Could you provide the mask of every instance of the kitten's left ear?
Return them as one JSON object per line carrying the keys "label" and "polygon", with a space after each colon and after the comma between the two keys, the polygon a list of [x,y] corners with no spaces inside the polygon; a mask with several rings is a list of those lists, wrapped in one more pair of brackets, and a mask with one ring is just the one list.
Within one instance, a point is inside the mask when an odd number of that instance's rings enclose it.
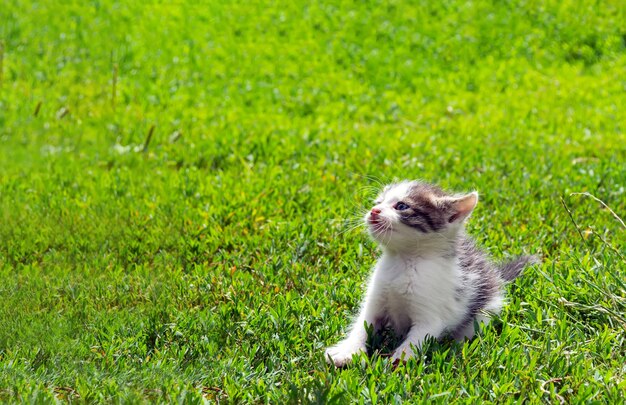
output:
{"label": "kitten's left ear", "polygon": [[460,197],[453,198],[450,202],[449,209],[448,211],[450,215],[447,222],[451,223],[461,221],[467,218],[471,213],[475,207],[478,201],[478,193],[474,191],[474,192],[468,194]]}

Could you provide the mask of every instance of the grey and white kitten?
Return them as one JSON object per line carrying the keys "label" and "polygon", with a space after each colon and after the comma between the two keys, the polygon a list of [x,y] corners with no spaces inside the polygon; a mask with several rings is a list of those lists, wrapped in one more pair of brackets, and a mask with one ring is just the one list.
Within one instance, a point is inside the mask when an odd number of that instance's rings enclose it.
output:
{"label": "grey and white kitten", "polygon": [[327,348],[325,354],[328,361],[340,367],[349,362],[354,354],[366,351],[367,331],[365,325],[373,326],[375,332],[389,326],[403,339],[392,355],[393,361],[413,356],[413,347],[419,347],[428,336],[438,338],[449,335],[458,340],[474,337],[474,322],[489,322],[489,313],[499,314],[504,302],[504,285],[516,278],[527,264],[536,261],[533,256],[523,256],[501,265],[495,265],[464,232],[464,223],[477,204],[478,194],[474,192],[464,195],[449,195],[436,186],[417,181],[406,181],[386,186],[376,200],[374,207],[364,217],[370,234],[382,247],[382,255],[374,267],[360,311],[347,336],[334,346]]}

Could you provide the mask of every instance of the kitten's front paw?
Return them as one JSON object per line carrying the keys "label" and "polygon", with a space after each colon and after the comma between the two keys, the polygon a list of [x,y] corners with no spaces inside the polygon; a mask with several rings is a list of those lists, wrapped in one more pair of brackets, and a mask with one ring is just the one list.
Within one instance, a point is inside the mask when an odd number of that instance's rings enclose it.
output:
{"label": "kitten's front paw", "polygon": [[396,363],[400,361],[406,361],[410,358],[414,356],[414,352],[410,344],[408,345],[402,345],[397,348],[393,353],[391,357],[393,362]]}
{"label": "kitten's front paw", "polygon": [[366,352],[365,345],[357,344],[350,342],[343,341],[334,346],[327,348],[325,352],[325,357],[328,362],[333,364],[337,367],[342,367],[349,363],[352,359],[353,355],[358,354],[362,352]]}

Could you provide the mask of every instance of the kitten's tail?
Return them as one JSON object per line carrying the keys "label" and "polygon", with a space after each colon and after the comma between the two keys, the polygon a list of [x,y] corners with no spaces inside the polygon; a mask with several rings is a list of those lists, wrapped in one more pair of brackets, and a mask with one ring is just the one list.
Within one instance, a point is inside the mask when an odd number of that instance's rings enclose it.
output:
{"label": "kitten's tail", "polygon": [[524,268],[528,265],[536,264],[540,263],[539,257],[533,255],[531,256],[521,256],[514,259],[508,262],[502,264],[497,267],[503,280],[507,282],[512,281],[519,276]]}

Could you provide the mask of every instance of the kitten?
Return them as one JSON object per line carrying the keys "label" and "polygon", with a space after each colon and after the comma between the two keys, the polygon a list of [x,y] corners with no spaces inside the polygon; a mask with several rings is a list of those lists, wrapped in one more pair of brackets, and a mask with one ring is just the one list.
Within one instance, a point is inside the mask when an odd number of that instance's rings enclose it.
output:
{"label": "kitten", "polygon": [[417,181],[405,181],[387,186],[377,198],[374,207],[364,217],[370,235],[382,246],[382,254],[374,268],[360,312],[347,337],[334,346],[326,349],[325,355],[328,361],[340,366],[347,364],[354,354],[366,351],[367,332],[365,324],[373,326],[375,332],[389,326],[404,339],[391,355],[394,361],[405,359],[413,355],[413,346],[420,347],[427,336],[439,338],[447,334],[460,341],[474,336],[474,321],[488,323],[488,313],[499,313],[503,304],[505,283],[514,280],[526,265],[535,261],[533,256],[522,256],[502,265],[494,265],[464,232],[464,223],[477,204],[478,194],[474,192],[464,195],[449,195],[438,187]]}

